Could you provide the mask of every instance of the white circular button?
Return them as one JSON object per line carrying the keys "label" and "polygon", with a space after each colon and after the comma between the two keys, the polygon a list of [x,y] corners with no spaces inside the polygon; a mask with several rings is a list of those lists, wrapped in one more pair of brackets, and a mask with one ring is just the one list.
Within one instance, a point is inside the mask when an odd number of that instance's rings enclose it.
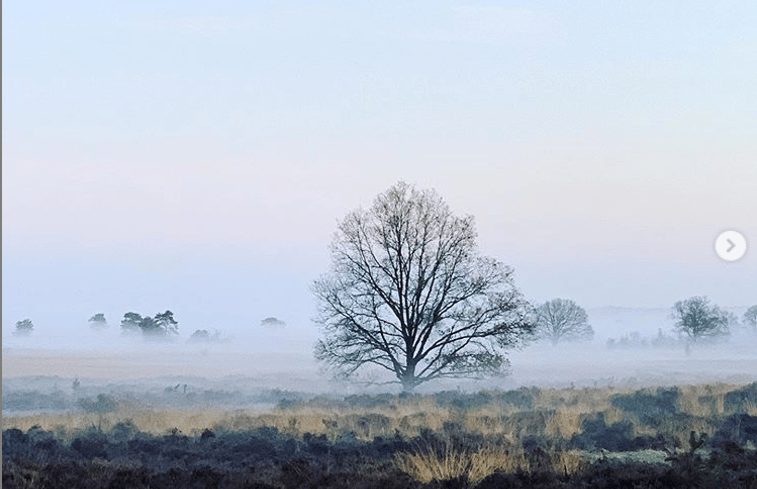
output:
{"label": "white circular button", "polygon": [[743,257],[747,249],[747,243],[745,237],[740,233],[734,230],[730,230],[722,233],[718,236],[715,242],[715,250],[719,257],[724,260],[729,262],[738,260]]}

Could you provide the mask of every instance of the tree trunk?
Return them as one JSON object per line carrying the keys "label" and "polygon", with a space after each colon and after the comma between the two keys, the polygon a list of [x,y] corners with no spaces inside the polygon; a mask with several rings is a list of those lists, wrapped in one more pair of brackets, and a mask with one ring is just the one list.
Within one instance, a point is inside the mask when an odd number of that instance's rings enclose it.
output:
{"label": "tree trunk", "polygon": [[402,378],[400,379],[403,387],[403,392],[412,392],[418,384],[418,380],[415,375],[415,365],[408,365]]}

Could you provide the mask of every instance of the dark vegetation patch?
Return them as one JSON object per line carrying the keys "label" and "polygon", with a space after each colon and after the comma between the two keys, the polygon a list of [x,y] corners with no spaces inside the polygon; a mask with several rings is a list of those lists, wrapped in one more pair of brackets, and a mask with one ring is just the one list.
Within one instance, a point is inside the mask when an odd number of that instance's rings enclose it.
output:
{"label": "dark vegetation patch", "polygon": [[716,446],[723,446],[728,443],[734,443],[738,445],[743,445],[750,443],[757,446],[757,417],[744,414],[735,414],[726,418],[712,439],[712,444]]}
{"label": "dark vegetation patch", "polygon": [[757,382],[727,393],[724,398],[724,407],[727,412],[733,413],[745,410],[748,404],[757,406]]}
{"label": "dark vegetation patch", "polygon": [[[477,393],[463,393],[456,391],[444,391],[434,394],[433,397],[439,407],[449,407],[464,410],[476,409],[493,403],[493,402],[505,405],[510,405],[520,410],[528,410],[532,409],[534,401],[534,395],[531,389],[521,388],[521,389],[509,391],[481,391]],[[538,388],[533,390],[538,392]]]}
{"label": "dark vegetation patch", "polygon": [[611,404],[627,412],[634,414],[641,421],[652,426],[657,426],[666,416],[676,414],[677,410],[677,402],[681,393],[679,388],[658,388],[654,394],[643,391],[637,391],[629,395],[619,394],[611,397]]}
{"label": "dark vegetation patch", "polygon": [[574,447],[582,449],[602,449],[616,452],[621,451],[626,451],[634,449],[635,445],[632,440],[633,427],[631,423],[627,421],[618,422],[608,426],[605,422],[603,413],[598,413],[594,419],[585,419],[582,426],[583,432],[572,437],[571,443]]}
{"label": "dark vegetation patch", "polygon": [[[132,452],[127,458],[110,459],[70,452],[59,446],[43,457],[18,458],[19,447],[14,447],[13,455],[3,454],[2,488],[53,488],[84,487],[93,489],[130,488],[213,488],[296,489],[323,488],[346,489],[438,489],[475,487],[479,489],[504,488],[630,488],[643,487],[676,488],[713,488],[718,487],[757,488],[757,459],[753,453],[731,442],[703,457],[693,450],[671,458],[669,464],[624,463],[601,458],[575,473],[563,473],[550,467],[547,452],[537,445],[526,447],[531,469],[507,473],[495,472],[472,487],[464,476],[422,484],[396,469],[390,456],[375,454],[356,445],[351,451],[337,450],[333,443],[325,442],[326,450],[303,450],[286,458],[283,451],[260,452],[271,447],[254,439],[256,435],[249,435],[253,441],[229,440],[222,451],[217,445],[212,448],[220,453],[205,453],[194,463],[187,463],[182,456],[197,448],[198,440],[187,440],[182,437],[155,437],[146,444],[156,446],[146,458]],[[2,437],[19,441],[25,436],[28,444],[30,435],[7,430]],[[251,453],[234,456],[233,450],[246,450]],[[168,465],[159,463],[160,458],[170,458]],[[105,448],[108,457],[112,451],[110,447]],[[227,456],[233,460],[226,464]]]}

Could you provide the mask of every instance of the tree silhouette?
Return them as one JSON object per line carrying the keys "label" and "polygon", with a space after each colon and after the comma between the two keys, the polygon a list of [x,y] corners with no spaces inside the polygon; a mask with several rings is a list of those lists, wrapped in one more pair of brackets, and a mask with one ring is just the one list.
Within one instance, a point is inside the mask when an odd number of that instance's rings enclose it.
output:
{"label": "tree silhouette", "polygon": [[92,316],[88,320],[92,328],[99,329],[103,328],[107,326],[107,322],[104,313],[97,313]]}
{"label": "tree silhouette", "polygon": [[27,318],[16,322],[15,325],[15,329],[14,334],[18,336],[27,336],[31,334],[34,328],[32,320]]}
{"label": "tree silhouette", "polygon": [[126,312],[121,322],[121,327],[124,333],[131,333],[135,332],[140,331],[140,324],[142,323],[143,319],[141,315],[137,313],[133,312]]}
{"label": "tree silhouette", "polygon": [[172,333],[173,334],[178,334],[178,323],[175,319],[172,311],[167,310],[163,313],[156,314],[154,320],[158,328],[162,330],[164,334]]}
{"label": "tree silhouette", "polygon": [[584,309],[571,300],[557,298],[542,304],[536,308],[536,327],[535,334],[537,338],[549,340],[554,345],[562,341],[591,340],[594,335],[593,329],[588,323],[588,317]]}
{"label": "tree silhouette", "polygon": [[121,322],[121,326],[125,332],[135,332],[140,331],[147,336],[164,336],[170,333],[178,334],[178,323],[174,317],[173,312],[168,310],[163,313],[156,314],[154,318],[149,316],[142,317],[140,314],[132,312],[126,312]]}
{"label": "tree silhouette", "polygon": [[514,286],[511,269],[492,258],[481,256],[477,249],[474,221],[471,216],[459,217],[452,214],[447,205],[433,190],[420,190],[400,182],[376,198],[370,209],[352,211],[340,224],[331,246],[332,265],[330,272],[314,283],[313,290],[319,304],[318,320],[325,334],[316,346],[316,357],[340,374],[349,377],[365,366],[377,366],[391,372],[407,392],[424,382],[444,377],[481,377],[504,374],[508,363],[503,353],[529,335],[532,329],[528,304]]}
{"label": "tree silhouette", "polygon": [[702,296],[695,296],[688,299],[676,302],[673,307],[673,317],[676,321],[675,328],[678,333],[692,342],[697,342],[706,338],[713,338],[729,334],[729,326],[733,319],[732,315],[722,310],[716,305],[710,305],[709,298]]}
{"label": "tree silhouette", "polygon": [[757,305],[753,305],[747,309],[743,316],[744,324],[751,327],[757,333]]}

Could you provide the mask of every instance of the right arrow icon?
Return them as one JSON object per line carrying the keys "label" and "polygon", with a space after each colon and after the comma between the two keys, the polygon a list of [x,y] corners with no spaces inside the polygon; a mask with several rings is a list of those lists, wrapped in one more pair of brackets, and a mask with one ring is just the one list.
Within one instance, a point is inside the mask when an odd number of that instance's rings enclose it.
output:
{"label": "right arrow icon", "polygon": [[745,237],[737,231],[733,230],[729,230],[722,233],[718,236],[715,242],[715,250],[719,257],[724,260],[729,262],[736,261],[743,257],[747,249],[747,243]]}

